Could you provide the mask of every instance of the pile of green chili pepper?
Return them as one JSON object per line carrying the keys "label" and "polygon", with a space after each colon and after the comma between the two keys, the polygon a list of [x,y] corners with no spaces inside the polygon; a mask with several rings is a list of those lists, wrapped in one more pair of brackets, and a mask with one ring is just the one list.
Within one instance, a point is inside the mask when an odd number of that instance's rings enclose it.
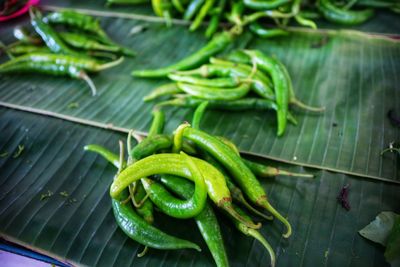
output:
{"label": "pile of green chili pepper", "polygon": [[[200,250],[198,245],[163,232],[154,226],[154,205],[160,211],[172,217],[180,219],[194,219],[214,259],[217,266],[229,266],[222,235],[214,209],[218,209],[233,222],[234,226],[242,233],[258,240],[267,250],[271,258],[271,265],[275,266],[275,254],[271,246],[258,230],[262,223],[255,223],[248,212],[260,218],[271,220],[274,216],[288,228],[283,236],[287,239],[291,234],[291,225],[270,203],[263,187],[256,177],[269,177],[280,175],[307,177],[312,178],[312,175],[291,173],[250,161],[242,158],[236,146],[226,138],[211,135],[199,129],[206,101],[195,110],[192,126],[187,123],[180,125],[171,136],[163,133],[165,116],[161,109],[153,110],[153,122],[146,138],[129,133],[127,140],[127,159],[125,159],[124,143],[120,141],[120,156],[99,145],[86,145],[85,150],[98,153],[118,169],[110,188],[110,192],[115,219],[120,228],[132,239],[145,246],[144,251],[137,256],[143,256],[149,248],[162,249],[181,249],[186,248]],[[137,145],[133,146],[132,136],[137,140]],[[272,216],[263,213],[260,209],[269,212]]]}
{"label": "pile of green chili pepper", "polygon": [[209,63],[195,69],[171,72],[168,76],[173,82],[157,88],[147,95],[143,100],[148,101],[167,96],[173,99],[161,102],[156,106],[160,107],[165,106],[197,107],[204,101],[208,101],[207,108],[234,111],[251,109],[262,110],[275,110],[277,115],[277,136],[283,135],[288,121],[297,125],[296,119],[289,110],[290,105],[314,112],[320,112],[325,109],[307,106],[296,98],[290,77],[286,68],[280,61],[255,50],[238,50],[227,55],[225,59],[211,58]]}
{"label": "pile of green chili pepper", "polygon": [[14,29],[14,35],[17,41],[7,46],[3,45],[2,49],[8,54],[11,59],[7,62],[0,65],[0,73],[6,73],[37,72],[51,75],[68,76],[72,78],[85,80],[91,89],[94,96],[96,93],[96,88],[86,72],[97,72],[117,65],[123,61],[123,55],[129,56],[133,56],[134,52],[129,49],[122,47],[111,40],[100,26],[99,21],[93,17],[70,10],[65,10],[57,12],[53,12],[43,16],[38,9],[31,7],[30,11],[31,23],[33,30],[32,34],[29,29],[18,27]]}
{"label": "pile of green chili pepper", "polygon": [[[167,25],[171,25],[171,19],[174,18],[190,21],[190,31],[198,30],[206,20],[207,22],[207,27],[205,31],[205,36],[210,37],[226,24],[233,24],[238,32],[242,32],[244,27],[248,26],[253,33],[261,37],[267,38],[276,36],[287,35],[285,28],[293,19],[297,24],[315,29],[317,26],[314,20],[321,17],[333,23],[345,25],[355,25],[363,23],[373,16],[375,8],[386,8],[395,12],[399,12],[400,8],[399,2],[395,0],[386,0],[382,1],[372,0],[315,0],[311,1],[305,0],[241,0],[237,1],[217,0],[151,0],[151,3],[155,15],[162,17],[166,20]],[[147,4],[150,0],[106,0],[108,5]],[[261,26],[267,24],[277,25],[277,27],[268,28]]]}

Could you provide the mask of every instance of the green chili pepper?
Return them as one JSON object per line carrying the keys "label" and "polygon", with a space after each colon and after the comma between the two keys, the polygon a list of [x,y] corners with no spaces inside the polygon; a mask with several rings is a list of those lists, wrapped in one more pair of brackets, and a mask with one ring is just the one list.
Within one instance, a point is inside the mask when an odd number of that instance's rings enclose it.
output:
{"label": "green chili pepper", "polygon": [[215,0],[205,0],[205,2],[202,6],[197,15],[193,21],[189,29],[191,31],[193,31],[197,29],[201,26],[202,21],[203,21],[205,16],[207,15],[214,4],[215,2]]}
{"label": "green chili pepper", "polygon": [[277,113],[278,126],[277,133],[278,136],[282,136],[284,133],[286,128],[288,108],[289,102],[289,85],[285,75],[281,68],[281,65],[274,59],[266,56],[258,51],[254,51],[247,50],[244,52],[250,56],[254,64],[261,68],[264,72],[269,73],[272,79],[274,86],[275,93],[277,106],[278,106]]}
{"label": "green chili pepper", "polygon": [[192,0],[189,5],[186,9],[186,10],[183,17],[186,20],[191,20],[192,18],[197,12],[201,7],[203,4],[205,0]]}
{"label": "green chili pepper", "polygon": [[210,79],[193,76],[174,74],[169,74],[168,77],[172,80],[177,82],[181,82],[195,85],[211,87],[217,88],[230,87],[236,87],[241,83],[241,79],[237,77],[226,77]]}
{"label": "green chili pepper", "polygon": [[133,202],[137,203],[141,202],[141,203],[140,207],[136,207],[136,211],[147,223],[152,224],[153,224],[154,220],[153,211],[153,203],[150,199],[146,198],[147,194],[145,190],[141,181],[137,181],[136,183],[135,190],[131,196],[132,203]]}
{"label": "green chili pepper", "polygon": [[[207,202],[203,210],[194,218],[199,229],[213,257],[215,262],[218,267],[225,267],[229,266],[227,254],[226,253],[220,228],[217,218],[210,204]],[[169,189],[175,193],[179,196],[188,199],[193,195],[194,189],[193,184],[186,180],[175,176],[167,175],[161,175],[158,180],[165,185]]]}
{"label": "green chili pepper", "polygon": [[80,33],[66,32],[61,32],[59,35],[64,41],[66,43],[73,47],[85,50],[97,50],[111,52],[120,52],[120,47],[116,46],[106,45],[101,43],[94,39]]}
{"label": "green chili pepper", "polygon": [[[264,98],[270,99],[274,99],[274,94],[272,89],[270,86],[271,82],[269,78],[259,71],[254,72],[254,77],[251,77],[252,73],[253,73],[251,67],[243,65],[238,65],[234,63],[227,62],[226,64],[206,64],[199,68],[187,71],[181,71],[176,73],[179,75],[200,75],[204,77],[210,77],[214,76],[225,77],[225,76],[238,77],[239,79],[243,78],[242,82],[243,81],[247,81],[251,82],[251,89],[260,96]],[[213,59],[214,63],[216,61]],[[221,60],[217,61],[220,62]]]}
{"label": "green chili pepper", "polygon": [[165,123],[165,115],[163,111],[158,109],[153,109],[152,113],[153,117],[153,119],[148,135],[148,137],[151,137],[158,134],[162,134]]}
{"label": "green chili pepper", "polygon": [[142,182],[145,189],[153,203],[163,212],[171,217],[183,219],[191,218],[199,214],[203,209],[205,205],[207,197],[207,188],[202,174],[196,165],[190,157],[183,153],[181,153],[187,164],[191,178],[195,184],[194,192],[190,198],[186,200],[181,200],[172,195],[161,185],[147,178],[141,178]]}
{"label": "green chili pepper", "polygon": [[40,46],[28,44],[19,44],[21,45],[16,45],[10,46],[6,48],[7,52],[11,53],[13,55],[19,55],[33,53],[51,53],[51,51],[45,46]]}
{"label": "green chili pepper", "polygon": [[219,0],[217,10],[212,16],[206,30],[205,35],[207,38],[211,38],[215,33],[218,29],[219,23],[226,5],[226,0]]}
{"label": "green chili pepper", "polygon": [[[149,224],[137,214],[134,211],[128,204],[123,204],[117,200],[112,199],[112,204],[114,216],[116,220],[118,225],[123,231],[127,235],[132,239],[141,244],[152,248],[161,249],[183,249],[187,248],[194,249],[198,251],[201,251],[200,247],[192,242],[175,237],[167,234],[163,232]],[[126,190],[121,192],[121,197],[126,199],[128,196]]]}
{"label": "green chili pepper", "polygon": [[82,79],[86,81],[90,87],[94,96],[96,93],[96,89],[93,83],[84,71],[86,70],[93,72],[100,71],[115,66],[122,62],[123,58],[120,58],[119,60],[103,64],[99,64],[96,60],[68,55],[62,55],[46,53],[30,53],[32,54],[23,55],[8,61],[0,65],[0,73],[29,72],[36,72],[54,75],[67,75],[73,78]]}
{"label": "green chili pepper", "polygon": [[200,123],[205,111],[207,107],[209,102],[208,101],[204,101],[197,107],[194,113],[193,119],[192,122],[192,127],[196,129],[200,129]]}
{"label": "green chili pepper", "polygon": [[[231,219],[238,230],[244,234],[244,235],[253,237],[254,238],[260,242],[267,250],[270,256],[271,260],[271,266],[274,267],[275,265],[276,260],[276,256],[274,251],[272,247],[266,239],[262,236],[260,232],[254,229],[249,228],[242,223],[238,221],[237,220]],[[243,210],[236,206],[234,206],[235,210],[244,217],[248,219],[250,219],[250,218]]]}
{"label": "green chili pepper", "polygon": [[244,83],[235,88],[219,88],[217,89],[209,87],[192,85],[178,82],[177,86],[186,93],[199,98],[210,100],[234,100],[239,99],[245,96],[249,92],[250,88],[249,83]]}
{"label": "green chili pepper", "polygon": [[106,6],[117,5],[132,5],[148,3],[150,1],[148,0],[107,0],[106,4],[108,5]]}
{"label": "green chili pepper", "polygon": [[226,32],[222,32],[214,36],[206,45],[196,52],[189,56],[183,59],[176,63],[164,68],[153,70],[145,70],[133,71],[132,74],[133,76],[142,77],[154,78],[167,76],[170,73],[175,71],[184,70],[196,67],[207,61],[210,57],[224,50],[232,41],[233,37],[230,33]]}
{"label": "green chili pepper", "polygon": [[267,29],[263,27],[258,23],[256,22],[254,22],[249,25],[249,30],[258,36],[264,38],[272,38],[280,36],[286,36],[290,33],[282,29],[277,28],[273,29]]}
{"label": "green chili pepper", "polygon": [[92,33],[96,35],[99,40],[105,44],[112,46],[116,46],[120,47],[120,51],[126,55],[133,56],[135,55],[135,52],[130,49],[122,47],[117,44],[112,40],[108,36],[103,29],[102,29],[98,20],[88,15],[76,12],[76,11],[66,9],[64,10],[50,13],[45,17],[43,19],[44,22],[52,24],[62,24],[74,27],[78,29]]}
{"label": "green chili pepper", "polygon": [[264,189],[254,175],[243,162],[239,156],[237,155],[228,147],[218,139],[202,131],[191,128],[186,128],[184,131],[184,137],[194,142],[197,146],[206,151],[216,158],[229,172],[242,189],[248,198],[255,204],[266,209],[287,227],[287,231],[284,235],[285,239],[291,235],[291,227],[288,221],[277,211],[273,207],[268,201]]}
{"label": "green chili pepper", "polygon": [[[179,154],[157,154],[149,156],[134,163],[121,172],[114,181],[110,188],[110,195],[114,198],[119,198],[122,191],[131,183],[144,177],[159,174],[170,174],[182,177],[188,179],[193,179],[188,168],[185,158]],[[228,188],[227,188],[225,180],[222,174],[210,164],[202,160],[193,157],[193,160],[201,172],[206,182],[208,194],[210,198],[216,205],[224,210],[237,219],[242,221],[242,219],[236,212],[232,211],[232,207],[231,196]],[[244,221],[245,224],[252,228],[258,228],[262,225]]]}
{"label": "green chili pepper", "polygon": [[359,11],[355,11],[347,10],[340,8],[336,6],[329,0],[318,0],[317,6],[324,18],[332,22],[344,25],[355,25],[360,24],[366,21],[372,17],[374,13],[372,9],[367,9]]}
{"label": "green chili pepper", "polygon": [[243,0],[245,6],[251,9],[260,10],[268,10],[275,9],[286,4],[291,2],[293,0]]}
{"label": "green chili pepper", "polygon": [[185,10],[180,0],[172,0],[172,4],[175,8],[177,10],[182,13],[185,11]]}
{"label": "green chili pepper", "polygon": [[176,83],[169,83],[158,87],[151,92],[150,94],[146,95],[143,99],[145,102],[150,101],[163,96],[170,95],[183,92],[182,90],[178,88]]}
{"label": "green chili pepper", "polygon": [[291,176],[301,177],[308,178],[313,178],[314,176],[310,174],[294,173],[283,170],[273,167],[258,163],[248,160],[242,158],[243,161],[250,170],[258,177],[266,178],[280,175]]}
{"label": "green chili pepper", "polygon": [[[89,144],[91,145],[86,145],[84,148],[85,151],[89,151],[94,152],[99,154],[109,162],[114,165],[118,170],[120,167],[119,160],[120,162],[119,156],[105,148],[99,145],[93,144]],[[124,163],[122,167],[123,168],[127,167],[126,166],[126,163]]]}
{"label": "green chili pepper", "polygon": [[29,11],[31,18],[31,23],[35,30],[40,36],[50,50],[55,53],[67,54],[77,56],[83,56],[79,52],[75,51],[68,47],[53,28],[43,20],[41,13],[35,7],[31,7]]}

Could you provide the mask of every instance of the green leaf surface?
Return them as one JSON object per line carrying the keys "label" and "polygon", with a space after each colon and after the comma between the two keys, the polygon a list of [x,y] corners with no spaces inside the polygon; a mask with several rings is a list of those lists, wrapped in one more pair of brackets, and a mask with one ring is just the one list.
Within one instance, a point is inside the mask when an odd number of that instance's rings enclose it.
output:
{"label": "green leaf surface", "polygon": [[[213,266],[212,258],[200,236],[194,223],[190,220],[178,221],[157,213],[155,224],[165,231],[198,243],[204,250],[200,253],[188,250],[174,251],[161,251],[151,250],[144,258],[137,258],[136,254],[142,250],[141,246],[129,239],[118,229],[113,217],[108,189],[115,172],[114,168],[99,156],[83,151],[83,146],[89,143],[97,143],[116,151],[118,139],[125,139],[125,135],[61,120],[8,109],[0,108],[0,152],[9,151],[9,156],[0,158],[0,232],[2,237],[74,264],[93,266]],[[265,222],[261,231],[275,249],[277,256],[277,266],[386,266],[383,247],[371,244],[356,232],[382,210],[400,211],[399,185],[379,181],[365,180],[327,171],[305,170],[301,167],[281,165],[285,169],[298,172],[311,172],[317,176],[314,180],[283,177],[262,181],[272,203],[293,225],[293,235],[289,240],[282,239],[283,226],[276,221]],[[232,227],[229,221],[218,214],[231,266],[267,266],[269,262],[268,254],[259,243],[242,235]],[[349,202],[352,208],[348,212],[338,204],[336,198],[344,184],[350,184]],[[18,150],[18,145],[24,145],[25,149],[19,157],[13,159],[12,154]],[[41,196],[50,192],[54,194],[41,201]]]}
{"label": "green leaf surface", "polygon": [[[295,112],[299,125],[289,127],[283,138],[277,138],[274,112],[237,112],[207,111],[202,127],[209,132],[231,138],[243,152],[291,163],[392,181],[400,181],[399,158],[391,152],[380,156],[380,152],[392,142],[400,139],[400,132],[388,120],[386,114],[391,109],[400,114],[399,80],[398,73],[400,66],[400,42],[382,37],[369,35],[358,32],[340,31],[316,32],[297,30],[288,37],[271,40],[252,39],[250,35],[242,35],[234,47],[247,47],[261,50],[280,59],[287,67],[291,75],[298,98],[310,105],[324,105],[327,111],[320,115],[299,111]],[[92,77],[99,90],[99,96],[91,97],[88,88],[83,82],[61,77],[53,77],[34,74],[0,76],[0,104],[4,106],[11,105],[22,109],[33,108],[82,119],[108,124],[125,129],[132,128],[139,131],[146,131],[150,123],[149,113],[153,104],[143,103],[141,99],[153,89],[168,81],[161,79],[157,80],[133,78],[129,73],[134,69],[155,68],[168,65],[192,53],[204,45],[206,41],[200,32],[190,33],[183,27],[177,26],[167,29],[162,24],[150,23],[146,31],[132,36],[128,35],[130,29],[144,22],[124,19],[105,18],[100,21],[107,32],[117,41],[136,50],[139,55],[135,58],[126,58],[122,64]],[[182,121],[191,119],[192,111],[188,109],[167,108],[167,115],[169,132]],[[26,17],[0,29],[3,43],[12,42],[12,29],[14,25],[28,22]]]}
{"label": "green leaf surface", "polygon": [[372,241],[380,244],[386,247],[389,235],[391,232],[397,217],[399,217],[400,215],[390,211],[385,211],[380,213],[379,213],[373,221],[359,231],[360,235]]}

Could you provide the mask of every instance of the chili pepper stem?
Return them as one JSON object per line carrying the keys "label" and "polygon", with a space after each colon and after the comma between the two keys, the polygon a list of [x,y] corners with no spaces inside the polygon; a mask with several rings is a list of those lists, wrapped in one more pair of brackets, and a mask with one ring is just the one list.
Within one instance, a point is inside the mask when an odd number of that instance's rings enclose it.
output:
{"label": "chili pepper stem", "polygon": [[243,206],[256,215],[257,215],[267,220],[273,220],[274,217],[272,216],[267,215],[259,211],[253,207],[243,198],[241,198],[240,202]]}
{"label": "chili pepper stem", "polygon": [[92,94],[92,96],[95,96],[97,94],[97,90],[96,87],[93,82],[90,78],[86,73],[87,72],[81,71],[80,70],[79,77],[79,78],[83,80],[87,83],[91,90]]}
{"label": "chili pepper stem", "polygon": [[148,251],[148,246],[145,246],[142,252],[138,253],[137,256],[138,258],[142,257],[146,255]]}
{"label": "chili pepper stem", "polygon": [[248,220],[247,220],[237,212],[235,210],[232,205],[228,205],[224,204],[226,205],[217,205],[219,206],[224,210],[231,216],[238,221],[243,224],[247,227],[253,229],[260,229],[262,225],[260,222],[256,224]]}
{"label": "chili pepper stem", "polygon": [[293,99],[290,99],[289,103],[305,110],[316,112],[323,112],[325,111],[325,107],[315,107],[307,105],[299,100],[295,98],[291,98]]}
{"label": "chili pepper stem", "polygon": [[266,199],[267,198],[264,198],[256,203],[267,210],[280,221],[286,226],[287,230],[288,231],[284,234],[283,235],[284,238],[289,238],[292,232],[292,229],[290,224],[289,221],[280,214]]}
{"label": "chili pepper stem", "polygon": [[268,166],[267,165],[264,172],[264,176],[261,177],[272,177],[280,175],[283,175],[293,177],[314,178],[314,175],[310,174],[299,173],[295,173],[279,169],[274,167]]}
{"label": "chili pepper stem", "polygon": [[271,266],[274,267],[276,262],[276,257],[275,253],[273,249],[267,240],[257,231],[253,229],[245,229],[245,230],[249,236],[251,236],[259,241],[267,250],[270,256],[271,260]]}
{"label": "chili pepper stem", "polygon": [[120,57],[120,58],[114,61],[103,64],[96,68],[96,71],[101,71],[115,66],[118,65],[124,61],[124,57]]}
{"label": "chili pepper stem", "polygon": [[181,124],[176,130],[174,134],[173,141],[173,145],[172,152],[174,153],[178,153],[180,152],[182,148],[183,138],[183,133],[185,128],[190,127],[190,124],[186,122],[186,123]]}

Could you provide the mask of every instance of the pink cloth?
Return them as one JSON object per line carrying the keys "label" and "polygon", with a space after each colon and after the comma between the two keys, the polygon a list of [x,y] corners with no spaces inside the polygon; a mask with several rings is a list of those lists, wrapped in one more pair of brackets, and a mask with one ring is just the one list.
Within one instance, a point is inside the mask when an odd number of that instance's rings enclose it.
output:
{"label": "pink cloth", "polygon": [[29,10],[29,7],[33,5],[37,5],[38,4],[40,0],[29,0],[26,4],[26,5],[16,12],[10,15],[6,16],[0,16],[0,22],[8,20],[19,16],[25,13]]}

